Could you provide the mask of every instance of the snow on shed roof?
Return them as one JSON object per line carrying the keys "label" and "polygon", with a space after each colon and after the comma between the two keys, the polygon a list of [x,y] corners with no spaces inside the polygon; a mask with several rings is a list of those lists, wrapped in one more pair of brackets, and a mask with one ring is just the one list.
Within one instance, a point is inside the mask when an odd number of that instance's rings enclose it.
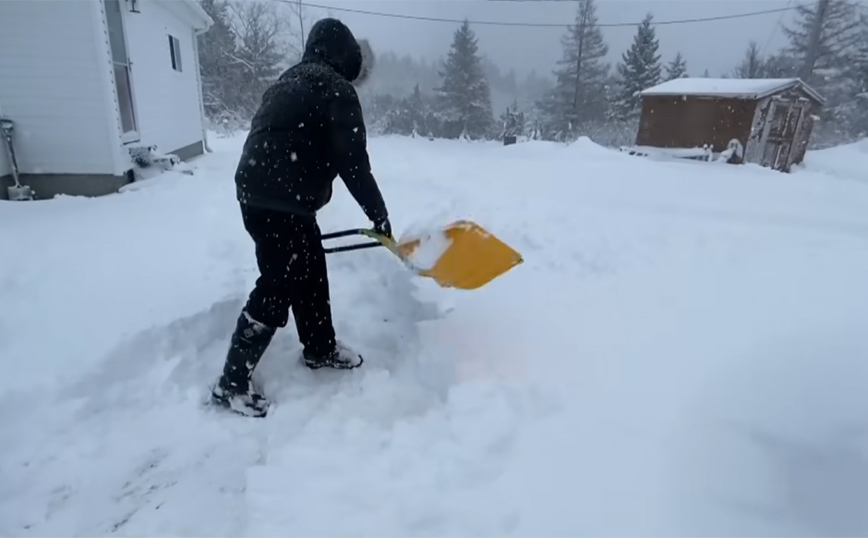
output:
{"label": "snow on shed roof", "polygon": [[772,79],[687,78],[680,78],[665,82],[653,87],[641,91],[639,95],[683,95],[756,99],[762,98],[793,86],[799,85],[810,95],[820,102],[825,101],[822,97],[798,78]]}

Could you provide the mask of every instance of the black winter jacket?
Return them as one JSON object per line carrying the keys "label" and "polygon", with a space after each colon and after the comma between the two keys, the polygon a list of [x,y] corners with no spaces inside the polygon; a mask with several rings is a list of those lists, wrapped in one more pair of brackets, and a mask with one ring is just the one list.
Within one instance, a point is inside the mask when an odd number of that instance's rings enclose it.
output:
{"label": "black winter jacket", "polygon": [[331,199],[333,182],[338,174],[368,218],[375,223],[387,218],[388,214],[380,191],[371,171],[366,145],[366,132],[358,96],[352,82],[362,74],[362,55],[360,46],[349,29],[337,19],[326,18],[319,21],[313,26],[301,61],[282,74],[277,82],[264,93],[261,105],[251,122],[251,126],[235,176],[238,200],[242,203],[269,209],[314,216]]}

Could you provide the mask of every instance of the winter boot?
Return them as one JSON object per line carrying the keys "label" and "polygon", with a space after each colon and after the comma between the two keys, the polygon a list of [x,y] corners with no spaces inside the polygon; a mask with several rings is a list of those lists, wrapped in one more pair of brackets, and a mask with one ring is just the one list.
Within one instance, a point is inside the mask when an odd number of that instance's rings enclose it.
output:
{"label": "winter boot", "polygon": [[251,318],[246,312],[242,312],[238,319],[235,331],[232,337],[222,375],[212,390],[212,401],[241,414],[254,417],[265,417],[268,407],[268,400],[257,391],[252,382],[253,371],[270,343],[277,329],[268,327]]}
{"label": "winter boot", "polygon": [[345,370],[357,368],[363,364],[363,357],[339,341],[338,341],[334,350],[330,353],[321,357],[313,356],[304,351],[303,355],[304,363],[309,368],[313,370],[325,367],[336,369],[345,369]]}

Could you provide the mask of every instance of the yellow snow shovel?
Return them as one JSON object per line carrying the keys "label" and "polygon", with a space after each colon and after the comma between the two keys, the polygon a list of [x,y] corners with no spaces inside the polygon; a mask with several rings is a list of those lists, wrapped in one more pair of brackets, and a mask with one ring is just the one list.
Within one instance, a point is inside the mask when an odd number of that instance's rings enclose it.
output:
{"label": "yellow snow shovel", "polygon": [[343,252],[385,246],[418,275],[434,279],[442,287],[468,290],[479,288],[523,262],[521,255],[506,244],[477,224],[463,219],[436,231],[401,239],[396,241],[368,229],[353,229],[321,235],[323,240],[359,235],[371,238],[372,242],[325,248],[326,253]]}

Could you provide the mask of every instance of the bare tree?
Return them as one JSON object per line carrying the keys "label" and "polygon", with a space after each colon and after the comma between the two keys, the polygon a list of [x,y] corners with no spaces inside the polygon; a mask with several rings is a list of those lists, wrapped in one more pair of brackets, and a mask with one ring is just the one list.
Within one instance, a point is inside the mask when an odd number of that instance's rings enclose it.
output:
{"label": "bare tree", "polygon": [[304,4],[303,0],[274,0],[276,4],[281,7],[281,13],[286,15],[283,19],[285,23],[283,30],[286,45],[288,52],[292,54],[299,60],[302,55],[305,47],[307,34],[313,23],[313,20]]}
{"label": "bare tree", "polygon": [[734,78],[751,79],[763,77],[764,68],[764,64],[759,47],[756,41],[751,41],[740,64],[734,69],[733,74]]}
{"label": "bare tree", "polygon": [[297,45],[295,49],[299,56],[302,55],[305,47],[306,33],[311,25],[309,16],[303,4],[302,0],[296,0],[287,4],[288,9],[294,16],[298,27],[292,26],[289,32],[293,42]]}
{"label": "bare tree", "polygon": [[607,105],[603,89],[609,72],[609,66],[605,61],[608,49],[598,23],[595,0],[582,0],[577,3],[574,23],[568,26],[566,33],[561,37],[562,57],[557,63],[557,68],[553,73],[556,78],[556,85],[544,98],[542,102],[544,115],[543,119],[544,127],[551,132],[560,133],[565,137],[576,136],[583,124],[603,119]]}
{"label": "bare tree", "polygon": [[282,52],[280,45],[280,39],[283,28],[283,24],[274,5],[270,3],[238,0],[229,3],[229,7],[233,15],[231,23],[232,29],[239,41],[238,48],[230,57],[233,62],[241,65],[248,70],[248,75],[253,75],[257,80],[273,76],[273,67],[281,60]]}
{"label": "bare tree", "polygon": [[231,27],[231,15],[226,0],[200,0],[201,6],[215,22],[208,32],[198,36],[199,58],[199,66],[203,89],[203,96],[205,112],[212,127],[219,130],[233,130],[244,126],[246,112],[242,104],[243,91],[239,92],[245,78],[240,67],[231,60],[237,48],[236,37]]}
{"label": "bare tree", "polygon": [[231,14],[231,26],[237,38],[238,46],[234,53],[228,55],[230,61],[240,67],[248,83],[245,89],[245,107],[251,115],[256,108],[265,90],[279,75],[286,56],[285,47],[281,39],[284,33],[284,22],[273,3],[237,0],[229,3]]}

